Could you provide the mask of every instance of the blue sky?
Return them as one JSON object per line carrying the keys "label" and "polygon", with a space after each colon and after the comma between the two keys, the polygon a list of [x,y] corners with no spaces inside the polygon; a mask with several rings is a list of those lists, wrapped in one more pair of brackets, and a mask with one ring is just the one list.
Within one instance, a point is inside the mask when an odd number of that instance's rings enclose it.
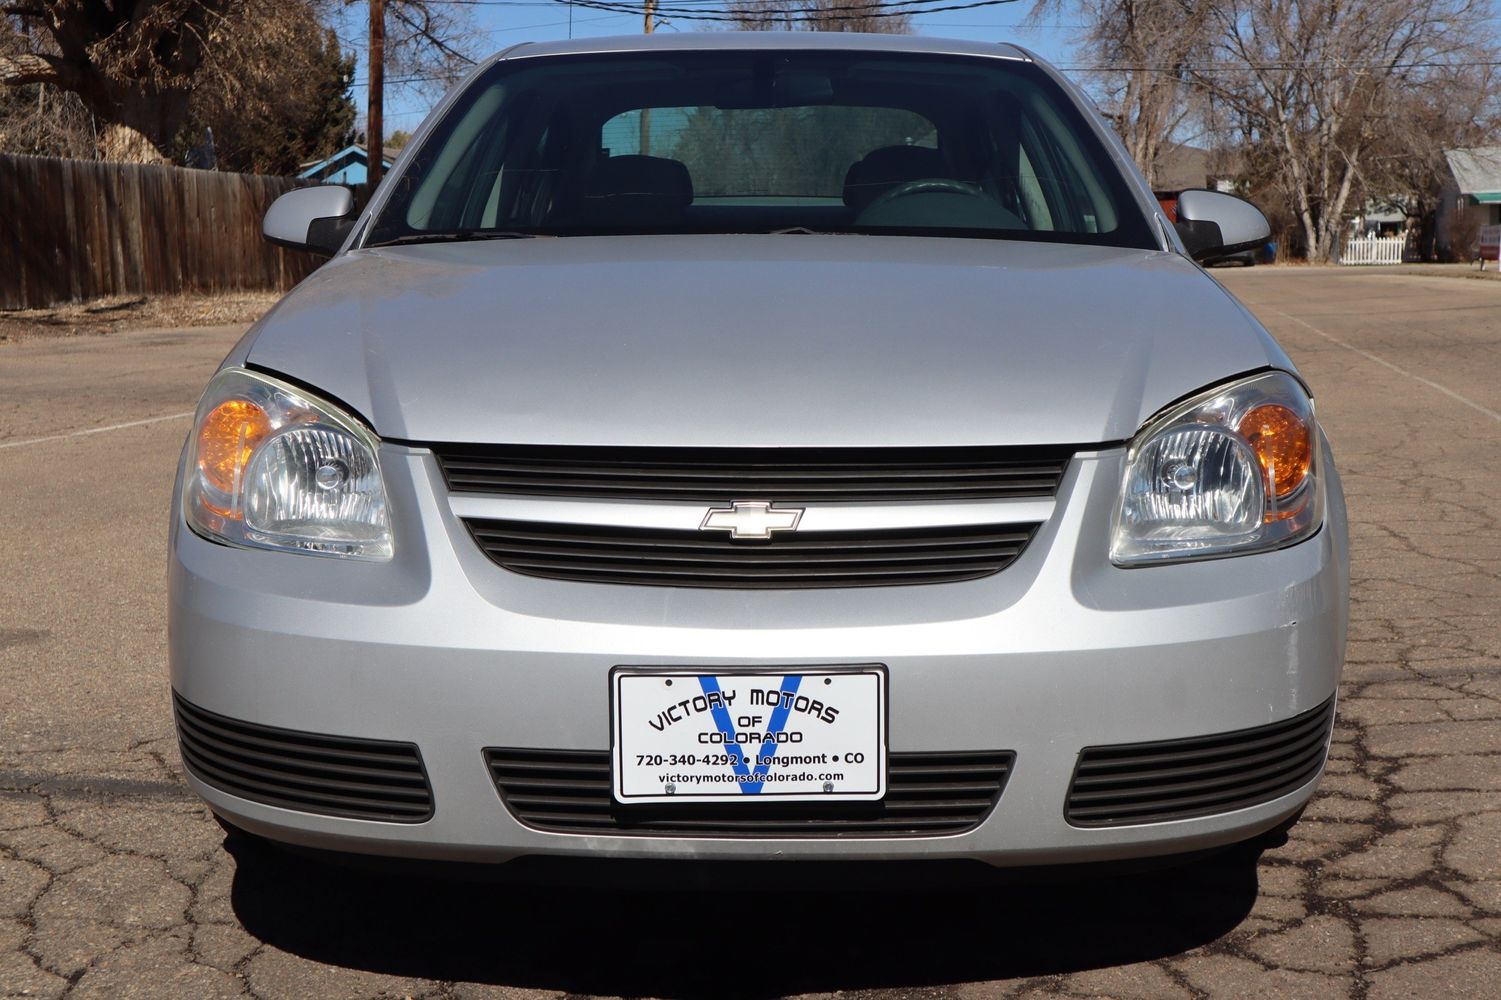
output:
{"label": "blue sky", "polygon": [[[1073,51],[1072,40],[1079,32],[1077,15],[1048,20],[1037,28],[1025,24],[1032,0],[1021,0],[1013,4],[917,15],[913,20],[919,34],[985,41],[1014,41],[1031,49],[1048,60],[1066,65]],[[472,22],[480,37],[475,47],[488,54],[518,42],[569,38],[570,7],[561,0],[500,0],[470,7]],[[414,87],[389,86],[386,98],[386,134],[415,129],[440,94],[424,94]],[[339,34],[347,50],[355,51],[359,58],[353,95],[363,123],[366,101],[364,47],[367,36],[368,15],[363,3],[345,9]],[[642,23],[638,15],[609,13],[581,7],[572,8],[572,37],[580,38],[641,32]],[[682,21],[675,24],[669,21],[658,31],[693,31],[703,22]],[[935,5],[944,6],[944,0],[934,0]]]}

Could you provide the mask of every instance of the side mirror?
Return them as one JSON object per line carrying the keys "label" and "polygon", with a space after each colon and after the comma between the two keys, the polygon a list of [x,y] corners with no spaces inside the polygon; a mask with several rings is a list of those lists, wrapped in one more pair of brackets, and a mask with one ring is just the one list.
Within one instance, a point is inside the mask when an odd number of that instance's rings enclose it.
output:
{"label": "side mirror", "polygon": [[349,188],[336,185],[320,185],[289,191],[277,198],[264,217],[262,229],[265,239],[276,245],[331,256],[342,246],[355,222],[353,217],[354,199]]}
{"label": "side mirror", "polygon": [[1176,229],[1193,259],[1204,261],[1256,248],[1268,242],[1271,237],[1270,225],[1262,212],[1249,202],[1234,196],[1210,190],[1187,190],[1180,194],[1178,200]]}

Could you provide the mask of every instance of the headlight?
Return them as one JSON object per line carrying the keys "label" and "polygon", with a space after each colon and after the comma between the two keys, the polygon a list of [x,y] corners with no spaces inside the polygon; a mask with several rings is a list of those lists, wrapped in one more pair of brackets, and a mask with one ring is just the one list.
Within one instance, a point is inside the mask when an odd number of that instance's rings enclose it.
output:
{"label": "headlight", "polygon": [[200,533],[232,544],[374,560],[391,558],[392,542],[386,498],[377,455],[378,439],[355,419],[298,388],[265,375],[242,369],[225,369],[212,380],[200,403],[188,449],[183,505],[187,522]]}
{"label": "headlight", "polygon": [[1322,521],[1322,496],[1317,467],[1318,436],[1311,399],[1297,381],[1286,373],[1275,372],[1244,379],[1207,391],[1167,411],[1143,428],[1131,445],[1112,533],[1111,560],[1119,566],[1212,557],[1283,547],[1316,533]]}

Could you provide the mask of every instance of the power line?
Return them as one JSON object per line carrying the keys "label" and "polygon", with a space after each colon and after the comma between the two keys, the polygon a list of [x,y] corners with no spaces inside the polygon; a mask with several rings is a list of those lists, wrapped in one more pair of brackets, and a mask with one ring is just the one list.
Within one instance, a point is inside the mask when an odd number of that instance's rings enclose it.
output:
{"label": "power line", "polygon": [[[386,76],[384,82],[389,85],[408,84],[457,80],[459,76],[437,73],[428,74],[412,74],[398,77]],[[368,78],[357,77],[351,80],[349,86],[354,87],[368,86]]]}
{"label": "power line", "polygon": [[[854,5],[827,10],[737,11],[667,4],[658,11],[662,16],[676,20],[749,24],[775,24],[797,22],[821,24],[864,21],[868,19],[901,17],[1009,5],[1020,0],[974,0],[958,3],[946,3],[941,0],[895,0]],[[620,0],[571,0],[575,5],[590,9],[623,13],[645,14],[645,7]],[[484,0],[465,0],[476,4]]]}
{"label": "power line", "polygon": [[[1079,30],[1091,28],[1092,25],[1051,22],[957,22],[942,19],[933,21],[916,20],[912,23],[919,25],[930,25],[945,28],[986,29],[1003,29],[1025,31],[1031,31],[1039,29],[1056,30],[1060,29]],[[926,12],[915,12],[921,14]]]}
{"label": "power line", "polygon": [[[649,0],[653,15],[664,20],[774,24],[792,22],[802,22],[822,24],[861,21],[872,18],[902,17],[1010,5],[1020,0],[971,0],[956,3],[943,0],[873,0],[828,10],[740,11],[700,6],[705,0]],[[646,16],[647,2],[638,4],[625,0],[429,0],[434,2],[477,7],[545,7],[574,6],[602,12],[608,16],[576,22],[585,23],[608,20],[617,16]],[[439,74],[388,78],[393,85],[453,79]],[[485,33],[490,34],[555,26],[568,22],[552,22],[545,24],[496,28]],[[364,81],[355,80],[351,85],[362,86]]]}
{"label": "power line", "polygon": [[[532,7],[565,5],[569,0],[428,0],[428,2],[459,6],[500,7]],[[735,13],[723,7],[701,7],[709,0],[667,0],[660,5],[663,9],[693,7],[702,8],[704,12],[720,14],[732,18]],[[854,4],[846,8],[837,8],[842,11],[930,3],[936,0],[871,0],[867,3]],[[644,4],[633,5],[624,0],[620,0],[619,6],[633,6],[638,13],[644,8]],[[994,4],[1015,3],[1021,0],[993,0]]]}
{"label": "power line", "polygon": [[[1337,68],[1350,70],[1363,69],[1372,70],[1501,68],[1501,61],[1460,61],[1456,62],[1420,61],[1393,64],[1372,62],[1362,63],[1349,63],[1338,60],[1306,63],[1219,64],[1207,66],[1156,66],[1089,64],[1059,66],[1060,71],[1072,73],[1167,73],[1177,75],[1187,73],[1206,74],[1261,71],[1287,71]],[[453,80],[453,76],[441,74],[414,74],[400,77],[387,77],[386,83],[401,84]],[[366,82],[362,77],[351,80],[351,86],[363,86]]]}
{"label": "power line", "polygon": [[[852,3],[827,9],[789,8],[782,10],[745,8],[739,9],[727,9],[722,6],[703,6],[704,0],[664,0],[653,4],[654,8],[666,11],[709,14],[733,20],[749,17],[766,17],[781,19],[788,14],[816,16],[826,15],[841,16],[856,16],[864,12],[930,5],[940,0],[869,0],[863,3]],[[641,9],[628,0],[588,0],[614,6]],[[1010,4],[1020,0],[987,0],[986,6]],[[566,3],[570,0],[553,0]]]}
{"label": "power line", "polygon": [[[675,19],[737,23],[804,21],[824,23],[865,20],[874,17],[893,17],[974,9],[1013,4],[1020,0],[972,0],[956,3],[939,0],[873,0],[827,10],[733,10],[722,7],[706,7],[703,0],[668,0],[653,5],[655,12]],[[644,15],[646,4],[620,0],[572,0],[570,5],[611,12]],[[430,0],[434,2],[463,6],[487,7],[496,6],[536,6],[569,4],[571,0]]]}
{"label": "power line", "polygon": [[[491,36],[522,31],[564,26],[570,24],[581,25],[613,20],[633,15],[626,12],[605,14],[599,17],[579,18],[571,20],[560,20],[537,23],[515,24],[491,28],[479,29],[475,34]],[[557,5],[555,0],[548,0],[548,2],[534,5],[552,7]]]}
{"label": "power line", "polygon": [[1418,61],[1393,63],[1381,62],[1348,62],[1340,60],[1327,60],[1314,62],[1214,64],[1206,66],[1159,66],[1092,64],[1056,67],[1063,72],[1163,73],[1177,75],[1186,73],[1205,74],[1264,71],[1290,71],[1324,69],[1364,70],[1443,69],[1485,68],[1501,67],[1501,61]]}

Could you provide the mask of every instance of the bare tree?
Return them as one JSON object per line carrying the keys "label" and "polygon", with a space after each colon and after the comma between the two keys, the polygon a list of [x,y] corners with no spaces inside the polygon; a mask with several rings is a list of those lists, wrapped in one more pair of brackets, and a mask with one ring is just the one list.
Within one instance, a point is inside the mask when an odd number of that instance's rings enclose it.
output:
{"label": "bare tree", "polygon": [[1218,0],[1208,5],[1215,32],[1213,58],[1191,67],[1189,76],[1236,120],[1246,139],[1274,153],[1276,181],[1288,199],[1310,258],[1324,263],[1336,257],[1349,220],[1372,190],[1368,175],[1382,155],[1415,156],[1435,140],[1411,134],[1409,98],[1459,68],[1495,59],[1486,0]]}
{"label": "bare tree", "polygon": [[390,84],[432,97],[448,88],[476,61],[463,51],[464,43],[458,39],[457,25],[467,17],[467,7],[455,7],[443,0],[342,0],[343,6],[361,8],[368,19],[370,43],[367,49],[368,103],[362,142],[366,142],[370,163],[368,184],[378,184],[383,174],[386,155],[384,107]]}
{"label": "bare tree", "polygon": [[1203,59],[1209,48],[1213,0],[1037,0],[1029,17],[1034,24],[1047,15],[1078,10],[1088,23],[1080,40],[1100,68],[1091,73],[1100,83],[1102,110],[1114,120],[1124,143],[1150,184],[1156,187],[1162,155],[1198,112],[1197,91],[1189,77],[1189,66]]}
{"label": "bare tree", "polygon": [[[92,159],[97,149],[93,117],[76,94],[45,83],[0,88],[0,151],[34,155]],[[27,41],[14,24],[0,20],[0,60],[23,55],[30,50]]]}
{"label": "bare tree", "polygon": [[[705,107],[692,111],[670,155],[689,164],[696,178],[712,178],[708,184],[728,185],[721,193],[839,192],[850,164],[873,148],[910,141],[932,128],[917,115],[888,109],[863,109],[811,107],[772,112],[761,110],[737,111]],[[913,31],[910,18],[905,12],[891,16],[878,0],[732,0],[729,10],[734,28],[763,31],[786,30],[901,34]]]}
{"label": "bare tree", "polygon": [[355,57],[342,47],[334,31],[322,24],[308,0],[280,0],[278,18],[295,23],[297,31],[251,32],[241,45],[211,61],[196,79],[187,123],[176,139],[173,150],[175,160],[204,166],[207,137],[212,134],[213,160],[218,168],[237,172],[292,174],[303,162],[327,156],[353,142],[357,111],[349,91],[355,71]]}
{"label": "bare tree", "polygon": [[1498,105],[1498,71],[1487,59],[1470,64],[1436,69],[1419,85],[1396,94],[1383,124],[1390,139],[1367,156],[1361,173],[1367,202],[1403,214],[1413,235],[1412,247],[1423,260],[1448,259],[1454,247],[1440,244],[1438,223],[1443,197],[1453,181],[1446,154],[1448,150],[1491,144],[1501,126],[1501,109]]}
{"label": "bare tree", "polygon": [[[441,94],[475,64],[474,50],[478,37],[469,14],[470,5],[449,3],[444,0],[386,0],[385,67],[389,84],[434,96]],[[367,0],[337,0],[344,7],[364,8]],[[336,0],[320,0],[326,5]]]}
{"label": "bare tree", "polygon": [[888,10],[880,6],[878,0],[733,0],[729,8],[735,27],[747,30],[793,30],[905,34],[913,31],[910,15],[904,12]]}
{"label": "bare tree", "polygon": [[[279,91],[298,84],[289,67],[334,14],[348,0],[83,0],[0,0],[0,93],[41,85],[74,94],[97,126],[99,152],[108,158],[159,160],[171,149],[192,112],[195,90],[214,87],[225,107],[243,106],[255,114],[264,114]],[[429,0],[391,0],[387,7],[392,28],[386,66],[402,84],[439,92],[470,62],[460,43],[466,16]]]}
{"label": "bare tree", "polygon": [[250,0],[116,0],[111,4],[70,0],[30,0],[0,7],[23,44],[20,50],[0,58],[0,87],[43,84],[75,93],[101,126],[101,143],[135,157],[157,156],[167,148],[186,118],[193,80],[207,58],[211,37],[246,7]]}

